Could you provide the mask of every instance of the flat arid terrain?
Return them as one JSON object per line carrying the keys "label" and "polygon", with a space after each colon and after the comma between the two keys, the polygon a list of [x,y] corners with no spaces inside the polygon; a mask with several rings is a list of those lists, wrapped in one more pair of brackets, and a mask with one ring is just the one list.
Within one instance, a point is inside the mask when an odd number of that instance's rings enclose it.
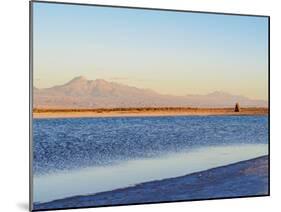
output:
{"label": "flat arid terrain", "polygon": [[33,118],[63,118],[96,117],[113,117],[148,116],[192,116],[199,115],[197,116],[216,115],[268,115],[268,108],[241,108],[240,112],[234,112],[234,108],[192,108],[170,107],[161,108],[114,108],[110,109],[106,108],[96,109],[33,109]]}

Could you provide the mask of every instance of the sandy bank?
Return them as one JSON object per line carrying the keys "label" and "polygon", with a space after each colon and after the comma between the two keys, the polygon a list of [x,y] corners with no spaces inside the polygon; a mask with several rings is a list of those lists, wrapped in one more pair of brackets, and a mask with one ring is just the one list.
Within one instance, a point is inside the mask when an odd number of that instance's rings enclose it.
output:
{"label": "sandy bank", "polygon": [[64,118],[99,117],[130,117],[153,116],[197,116],[220,115],[268,115],[268,108],[242,108],[240,112],[234,112],[233,108],[168,108],[164,109],[160,108],[143,108],[121,109],[82,109],[78,110],[66,109],[49,109],[33,110],[33,118]]}

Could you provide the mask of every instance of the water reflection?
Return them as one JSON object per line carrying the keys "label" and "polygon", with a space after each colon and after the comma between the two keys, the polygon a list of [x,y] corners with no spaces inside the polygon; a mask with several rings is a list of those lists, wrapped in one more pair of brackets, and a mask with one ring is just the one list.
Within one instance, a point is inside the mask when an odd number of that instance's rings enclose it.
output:
{"label": "water reflection", "polygon": [[200,171],[241,161],[257,157],[268,154],[268,148],[267,144],[243,144],[239,145],[215,146],[199,148],[190,151],[166,155],[159,158],[133,160],[127,161],[117,165],[100,167],[92,167],[69,171],[63,171],[50,174],[35,176],[34,179],[34,202],[46,202],[57,199],[79,195],[86,195],[135,185],[139,183],[180,176]]}

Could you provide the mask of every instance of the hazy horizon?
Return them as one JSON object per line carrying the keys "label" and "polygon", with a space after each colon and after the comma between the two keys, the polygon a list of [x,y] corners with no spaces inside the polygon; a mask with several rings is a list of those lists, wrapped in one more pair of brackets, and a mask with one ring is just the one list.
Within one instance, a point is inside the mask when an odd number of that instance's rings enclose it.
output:
{"label": "hazy horizon", "polygon": [[256,17],[194,13],[145,10],[53,4],[34,2],[34,86],[38,88],[45,88],[63,84],[78,76],[83,76],[89,80],[101,79],[126,85],[154,90],[158,93],[180,96],[191,94],[206,94],[219,91],[237,95],[242,95],[254,99],[268,100],[268,25],[267,18],[261,17]]}
{"label": "hazy horizon", "polygon": [[[188,93],[181,95],[175,95],[171,94],[163,93],[158,92],[152,89],[146,88],[138,87],[131,85],[116,81],[112,80],[107,80],[99,78],[93,79],[89,79],[86,77],[81,75],[79,76],[74,77],[70,79],[69,79],[61,84],[54,85],[50,87],[45,87],[41,88],[34,86],[34,88],[39,89],[45,89],[52,88],[57,86],[61,86],[65,85],[69,83],[73,80],[75,79],[82,78],[88,81],[104,80],[105,81],[109,83],[118,83],[116,84],[127,86],[136,88],[141,89],[147,89],[155,92],[161,95],[165,95],[178,96],[180,97],[181,96],[196,95],[194,96],[203,95],[207,95],[215,93],[221,93],[233,95],[241,96],[249,98],[248,96],[243,95],[235,93],[232,93],[226,92],[222,90],[216,90],[210,91],[207,93],[197,94],[199,93]],[[264,101],[268,101],[267,99]],[[261,99],[259,100],[264,100],[262,99]],[[258,100],[257,98],[256,100]]]}

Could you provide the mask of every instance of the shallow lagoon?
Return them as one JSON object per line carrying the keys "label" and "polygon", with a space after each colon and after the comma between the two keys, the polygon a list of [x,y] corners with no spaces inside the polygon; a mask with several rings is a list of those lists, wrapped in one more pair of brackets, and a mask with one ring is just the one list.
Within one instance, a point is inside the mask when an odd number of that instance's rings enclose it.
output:
{"label": "shallow lagoon", "polygon": [[142,182],[179,176],[252,158],[267,154],[268,132],[268,116],[176,116],[174,117],[150,117],[86,118],[58,119],[36,119],[33,126],[34,136],[34,159],[33,163],[34,179],[34,202],[42,202],[78,195],[86,195],[134,185]]}

